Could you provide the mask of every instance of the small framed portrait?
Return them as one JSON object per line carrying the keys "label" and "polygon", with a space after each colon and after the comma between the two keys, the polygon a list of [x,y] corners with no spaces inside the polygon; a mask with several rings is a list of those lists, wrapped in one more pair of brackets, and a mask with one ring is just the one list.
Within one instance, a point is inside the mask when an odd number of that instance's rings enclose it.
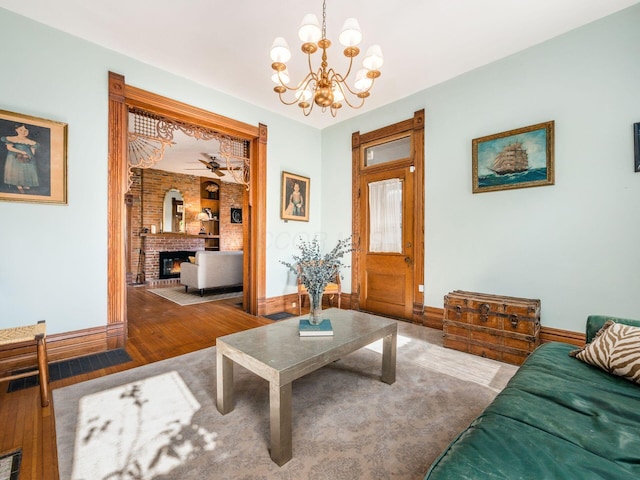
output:
{"label": "small framed portrait", "polygon": [[232,225],[233,224],[242,224],[242,209],[240,208],[231,208],[230,217]]}
{"label": "small framed portrait", "polygon": [[309,200],[310,178],[282,171],[281,199],[281,218],[286,220],[309,221]]}
{"label": "small framed portrait", "polygon": [[24,202],[62,204],[67,204],[67,124],[21,114],[0,110],[0,200]]}
{"label": "small framed portrait", "polygon": [[472,140],[472,192],[476,193],[550,185],[554,185],[554,121],[542,123],[479,138]]}

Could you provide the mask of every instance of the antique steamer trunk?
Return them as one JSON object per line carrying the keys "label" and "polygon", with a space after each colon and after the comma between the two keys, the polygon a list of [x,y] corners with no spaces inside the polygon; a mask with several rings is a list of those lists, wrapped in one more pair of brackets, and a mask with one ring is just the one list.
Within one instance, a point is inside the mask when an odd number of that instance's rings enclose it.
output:
{"label": "antique steamer trunk", "polygon": [[444,296],[444,346],[454,349],[513,364],[520,365],[539,344],[540,318],[540,300],[493,295],[455,290]]}

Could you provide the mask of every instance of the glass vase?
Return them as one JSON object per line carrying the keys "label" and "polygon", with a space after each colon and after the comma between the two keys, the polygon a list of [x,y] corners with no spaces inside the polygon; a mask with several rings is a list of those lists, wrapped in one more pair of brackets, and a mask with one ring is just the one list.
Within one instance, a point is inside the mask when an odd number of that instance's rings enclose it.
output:
{"label": "glass vase", "polygon": [[313,325],[319,325],[322,320],[322,294],[315,294],[309,293],[310,308],[309,317],[309,323]]}

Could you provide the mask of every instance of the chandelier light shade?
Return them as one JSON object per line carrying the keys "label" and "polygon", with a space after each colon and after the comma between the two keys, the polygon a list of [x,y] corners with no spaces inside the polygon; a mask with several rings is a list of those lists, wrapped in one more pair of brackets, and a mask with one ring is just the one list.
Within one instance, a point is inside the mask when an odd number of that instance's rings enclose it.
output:
{"label": "chandelier light shade", "polygon": [[[354,80],[350,79],[354,59],[360,52],[358,46],[363,39],[358,22],[355,18],[347,18],[338,39],[344,48],[343,55],[349,59],[349,65],[346,73],[340,74],[328,65],[327,49],[332,45],[326,37],[326,0],[323,3],[322,26],[318,21],[317,17],[312,14],[305,15],[298,31],[302,52],[307,55],[309,73],[299,82],[293,86],[289,85],[290,79],[286,64],[292,57],[286,38],[278,37],[274,40],[270,53],[273,72],[272,79],[276,84],[274,90],[279,96],[280,101],[286,105],[298,105],[306,117],[310,114],[316,104],[324,111],[329,110],[334,118],[344,103],[355,109],[362,107],[372,88],[375,81],[380,75],[380,69],[383,64],[382,50],[378,44],[368,48],[362,63],[363,67],[356,72]],[[312,56],[317,50],[321,50],[321,64],[314,72]],[[348,80],[353,82],[353,86],[349,86]]]}

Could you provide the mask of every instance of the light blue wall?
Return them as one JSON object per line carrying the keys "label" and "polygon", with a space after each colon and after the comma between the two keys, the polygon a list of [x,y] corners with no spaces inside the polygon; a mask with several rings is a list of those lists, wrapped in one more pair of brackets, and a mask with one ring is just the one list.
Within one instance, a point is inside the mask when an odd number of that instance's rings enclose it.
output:
{"label": "light blue wall", "polygon": [[[426,189],[425,234],[425,305],[442,308],[445,293],[457,289],[542,299],[542,325],[582,332],[585,318],[590,312],[636,317],[640,316],[640,173],[633,173],[632,123],[640,121],[640,54],[640,6],[636,6],[534,47],[406,98],[391,105],[323,130],[323,198],[332,198],[331,205],[350,205],[350,135],[356,131],[366,132],[411,117],[416,110],[426,109],[425,183]],[[555,120],[555,186],[475,194],[471,194],[471,139],[551,120]],[[336,209],[324,208],[322,223],[327,231],[348,231],[351,224],[350,212],[335,216]]]}
{"label": "light blue wall", "polygon": [[261,123],[268,125],[268,185],[260,188],[267,188],[267,276],[277,276],[277,281],[267,282],[267,296],[281,295],[286,286],[286,275],[277,260],[289,258],[292,238],[300,232],[307,234],[320,230],[321,202],[312,205],[309,223],[294,222],[284,223],[279,218],[280,171],[284,170],[312,177],[320,179],[321,132],[194,83],[0,9],[0,43],[3,47],[0,81],[0,109],[68,123],[68,206],[0,202],[0,251],[4,255],[0,265],[0,327],[32,323],[46,318],[49,333],[71,331],[106,324],[107,286],[107,171],[108,71],[124,74],[128,84],[254,125]]}
{"label": "light blue wall", "polygon": [[[426,109],[425,305],[441,307],[443,296],[454,288],[542,299],[544,325],[581,332],[586,314],[598,312],[637,317],[640,311],[640,279],[637,240],[640,236],[640,174],[633,174],[632,123],[640,121],[640,60],[636,51],[640,41],[640,6],[636,6],[523,52],[411,96],[393,104],[319,131],[0,9],[0,43],[5,46],[0,81],[0,108],[68,123],[69,204],[65,207],[0,201],[0,249],[4,257],[0,265],[0,326],[23,324],[46,318],[50,334],[106,324],[107,196],[107,71],[123,74],[129,84],[251,124],[263,123],[269,126],[267,198],[267,298],[293,291],[293,284],[279,260],[288,258],[299,234],[308,239],[317,234],[329,244],[351,231],[351,132],[368,131],[411,117],[416,110]],[[471,139],[549,120],[556,120],[556,185],[552,186],[472,195],[471,190]],[[282,170],[311,177],[311,222],[283,222],[280,218],[280,179]],[[345,275],[345,290],[350,291],[349,275]]]}

